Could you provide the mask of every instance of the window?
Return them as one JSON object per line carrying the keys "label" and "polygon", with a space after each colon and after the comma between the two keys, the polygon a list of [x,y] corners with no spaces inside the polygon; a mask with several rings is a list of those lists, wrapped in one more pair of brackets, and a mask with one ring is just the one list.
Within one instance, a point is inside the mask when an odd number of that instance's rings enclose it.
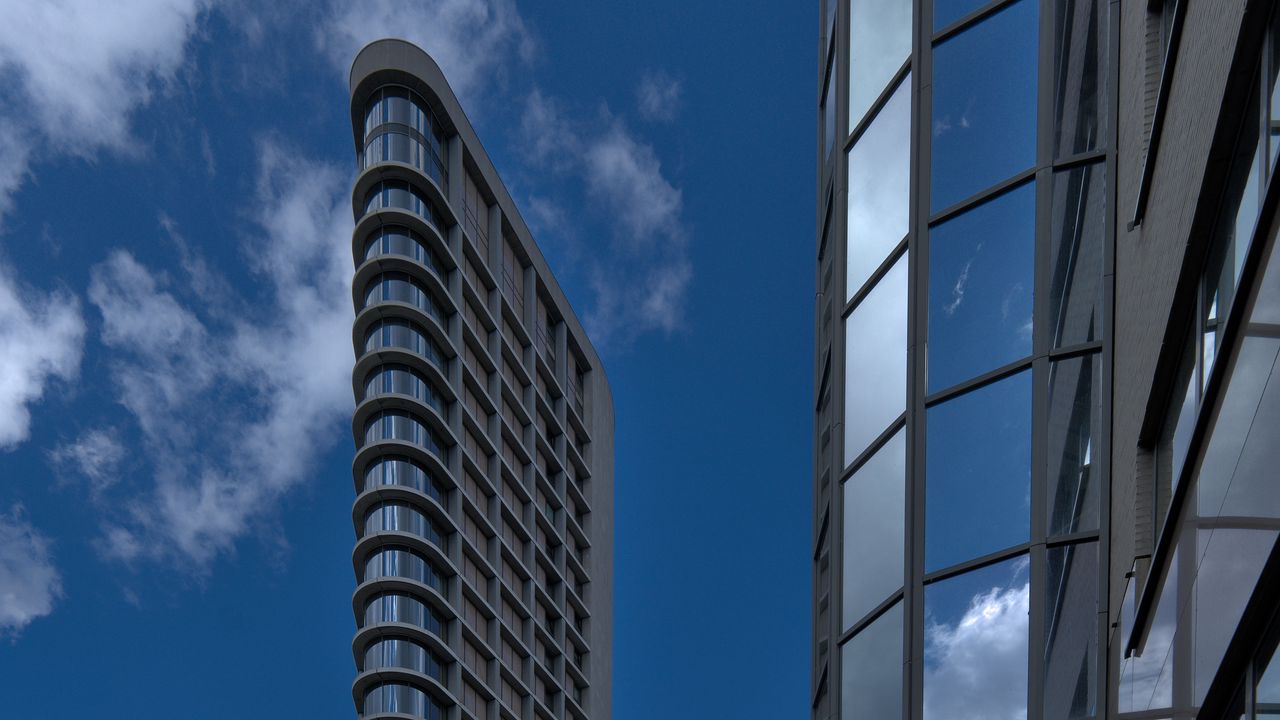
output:
{"label": "window", "polygon": [[1106,79],[1109,11],[1104,0],[1061,0],[1054,4],[1055,12],[1054,56],[1055,60],[1054,95],[1054,137],[1055,157],[1062,158],[1099,149],[1104,143],[1108,113],[1104,112],[1107,95]]}
{"label": "window", "polygon": [[447,276],[443,263],[438,254],[430,247],[428,242],[415,232],[406,228],[392,225],[379,228],[366,239],[364,260],[391,255],[397,255],[411,258],[421,263],[444,282]]}
{"label": "window", "polygon": [[908,255],[904,254],[850,314],[846,321],[845,464],[852,462],[904,412],[906,400]]}
{"label": "window", "polygon": [[927,409],[925,572],[938,570],[1029,541],[1030,530],[1031,426],[1031,371],[1024,371]]}
{"label": "window", "polygon": [[1038,4],[1033,0],[1019,0],[935,46],[933,66],[931,208],[935,213],[1034,166],[1036,156]]}
{"label": "window", "polygon": [[835,126],[836,120],[834,63],[834,53],[828,60],[826,75],[824,80],[823,97],[821,111],[823,122],[822,130],[823,134],[823,150],[821,162],[825,162],[829,158],[834,147],[836,131]]}
{"label": "window", "polygon": [[1025,555],[925,586],[924,659],[923,690],[924,720],[945,720],[949,718],[1005,718],[1026,717],[1028,650],[1028,617],[1030,605],[1029,559]]}
{"label": "window", "polygon": [[909,225],[911,104],[910,79],[908,74],[848,153],[847,299],[851,299],[887,258],[907,234]]}
{"label": "window", "polygon": [[1099,607],[1098,594],[1099,562],[1097,541],[1047,548],[1047,580],[1042,592],[1045,601],[1044,624],[1045,641],[1044,684],[1044,717],[1068,720],[1081,720],[1098,717],[1098,629]]}
{"label": "window", "polygon": [[[913,0],[850,0],[850,69],[849,130],[851,133],[911,54],[911,37]],[[910,84],[908,80],[905,84],[909,114]]]}
{"label": "window", "polygon": [[845,482],[843,491],[844,513],[843,578],[843,628],[849,628],[886,600],[903,585],[905,560],[905,489],[906,429],[899,431]]}
{"label": "window", "polygon": [[398,302],[410,305],[422,311],[435,320],[443,327],[447,327],[446,316],[435,297],[415,278],[405,273],[391,272],[380,274],[372,278],[366,287],[364,307],[386,302]]}
{"label": "window", "polygon": [[900,600],[841,647],[842,701],[841,720],[878,720],[901,717],[903,666],[903,608]]}
{"label": "window", "polygon": [[1103,252],[1106,230],[1106,196],[1105,167],[1101,162],[1054,173],[1053,189],[1049,303],[1049,321],[1054,347],[1058,348],[1096,341],[1102,337],[1103,268]]}
{"label": "window", "polygon": [[443,484],[430,472],[419,466],[416,462],[403,457],[388,456],[382,457],[370,464],[366,470],[363,490],[367,491],[390,485],[408,487],[421,491],[443,505],[446,490]]}
{"label": "window", "polygon": [[1094,454],[1100,452],[1097,441],[1101,426],[1101,356],[1095,353],[1050,363],[1047,459],[1047,511],[1048,531],[1050,535],[1063,535],[1099,529],[1100,478],[1094,467]]}
{"label": "window", "polygon": [[1030,182],[950,219],[930,230],[928,345],[928,390],[932,393],[970,379],[1032,354],[1035,236],[1035,184]]}
{"label": "window", "polygon": [[400,349],[422,356],[447,376],[448,372],[447,362],[440,347],[426,331],[415,323],[398,319],[389,319],[376,321],[365,334],[364,353],[385,349]]}

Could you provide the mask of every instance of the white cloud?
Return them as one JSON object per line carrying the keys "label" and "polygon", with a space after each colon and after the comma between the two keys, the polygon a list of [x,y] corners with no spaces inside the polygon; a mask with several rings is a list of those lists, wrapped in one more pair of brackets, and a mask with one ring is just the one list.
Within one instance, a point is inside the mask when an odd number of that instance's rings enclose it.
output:
{"label": "white cloud", "polygon": [[21,507],[14,507],[9,514],[0,515],[0,633],[17,633],[37,618],[51,614],[56,601],[63,596],[60,574],[53,564],[49,549],[49,541],[35,530],[24,518]]}
{"label": "white cloud", "polygon": [[28,438],[30,430],[30,404],[42,398],[48,381],[55,378],[70,381],[78,374],[85,330],[78,299],[62,291],[44,293],[22,287],[9,269],[0,265],[0,450],[12,449]]}
{"label": "white cloud", "polygon": [[1026,720],[1027,689],[1029,582],[1018,586],[1004,588],[996,587],[974,596],[960,619],[953,625],[930,621],[926,630],[927,645],[924,684],[924,717],[951,720]]}
{"label": "white cloud", "polygon": [[403,38],[421,47],[433,57],[458,95],[466,100],[500,78],[505,68],[514,60],[530,61],[534,53],[534,42],[513,2],[509,0],[368,0],[364,2],[337,2],[332,5],[316,36],[318,44],[345,78],[358,51],[369,42],[388,37]]}
{"label": "white cloud", "polygon": [[[600,213],[611,229],[606,245],[598,243],[588,252],[570,252],[569,256],[587,258],[586,273],[594,294],[583,319],[597,346],[628,342],[651,329],[672,332],[683,323],[685,297],[694,272],[688,253],[688,232],[683,219],[683,193],[666,177],[653,146],[638,140],[622,121],[603,112],[601,123],[573,122],[559,103],[535,89],[527,98],[520,136],[526,163],[579,179],[587,196],[585,204]],[[541,229],[557,230],[559,213],[541,197],[530,200],[533,219]]]}
{"label": "white cloud", "polygon": [[105,3],[94,0],[55,0],[44,2],[7,3],[4,22],[0,24],[0,69],[13,85],[0,113],[0,214],[6,210],[11,196],[29,172],[29,163],[42,154],[92,157],[101,149],[136,153],[129,129],[130,113],[149,102],[158,88],[171,81],[184,60],[186,42],[196,27],[201,12],[212,4],[205,0],[134,0],[122,3]]}
{"label": "white cloud", "polygon": [[679,112],[683,87],[680,81],[662,72],[648,72],[641,79],[636,91],[638,109],[642,117],[651,121],[668,122],[673,121]]}
{"label": "white cloud", "polygon": [[59,473],[78,473],[89,480],[91,493],[96,498],[117,482],[119,466],[125,457],[125,449],[114,430],[95,429],[87,432],[73,442],[60,446],[49,453],[52,464]]}
{"label": "white cloud", "polygon": [[[352,406],[349,376],[352,361],[350,283],[351,279],[349,177],[335,167],[298,159],[293,151],[266,140],[260,144],[256,221],[263,235],[249,239],[246,249],[251,268],[269,291],[251,315],[200,305],[205,320],[173,292],[166,277],[151,271],[120,250],[95,269],[89,297],[103,315],[103,341],[115,354],[112,375],[120,401],[137,420],[154,472],[154,488],[131,501],[120,517],[112,517],[104,526],[105,553],[123,559],[179,553],[201,569],[269,514],[282,496],[305,479],[322,453],[337,439]],[[236,307],[254,307],[251,300]]]}

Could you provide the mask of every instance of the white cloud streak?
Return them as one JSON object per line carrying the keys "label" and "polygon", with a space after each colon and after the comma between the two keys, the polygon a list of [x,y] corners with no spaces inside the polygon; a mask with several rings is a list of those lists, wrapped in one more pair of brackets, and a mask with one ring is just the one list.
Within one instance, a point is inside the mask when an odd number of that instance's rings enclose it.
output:
{"label": "white cloud streak", "polygon": [[[585,205],[597,210],[612,229],[605,244],[598,244],[589,252],[571,253],[587,259],[586,271],[594,296],[583,318],[597,346],[628,343],[642,333],[655,330],[670,332],[682,327],[686,294],[694,273],[688,251],[688,232],[683,219],[683,194],[665,175],[653,146],[638,140],[622,121],[605,113],[600,125],[572,121],[558,102],[535,89],[527,98],[520,135],[528,163],[581,181],[586,197]],[[541,229],[556,232],[563,224],[549,221],[564,215],[544,198],[536,197],[529,201]]]}
{"label": "white cloud streak", "polygon": [[502,79],[508,61],[517,58],[529,62],[535,54],[535,44],[513,2],[509,0],[368,0],[364,2],[334,2],[316,34],[317,45],[328,55],[334,65],[345,77],[358,51],[369,42],[388,37],[403,38],[421,47],[436,60],[455,92],[469,105],[484,87]]}
{"label": "white cloud streak", "polygon": [[141,152],[130,136],[130,116],[135,109],[148,103],[173,77],[184,61],[187,41],[197,26],[199,15],[212,4],[205,0],[133,0],[123,3],[105,3],[94,0],[54,0],[45,2],[7,3],[0,29],[0,70],[8,79],[3,89],[8,95],[0,110],[0,215],[9,209],[12,195],[28,175],[31,161],[67,155],[91,159],[102,149],[127,153]]}
{"label": "white cloud streak", "polygon": [[[125,509],[104,526],[106,554],[125,560],[179,554],[200,570],[273,511],[280,498],[303,481],[319,457],[341,436],[340,430],[352,407],[349,378],[351,364],[350,235],[349,176],[332,166],[296,159],[294,152],[269,140],[260,143],[256,222],[263,235],[249,239],[246,250],[252,270],[270,290],[258,311],[247,316],[201,303],[204,319],[176,294],[167,278],[146,268],[127,252],[116,251],[94,270],[89,296],[103,317],[102,341],[115,354],[111,375],[120,401],[137,421],[154,474],[153,488],[127,501]],[[230,299],[239,308],[253,307],[253,302]]]}
{"label": "white cloud streak", "polygon": [[21,507],[15,507],[7,514],[0,515],[0,634],[15,634],[20,632],[34,620],[50,614],[55,604],[63,595],[61,577],[52,560],[48,540],[34,529],[25,519]]}
{"label": "white cloud streak", "polygon": [[29,437],[31,419],[29,406],[43,397],[47,383],[55,378],[71,382],[79,373],[85,329],[78,299],[62,290],[45,293],[23,287],[8,268],[0,265],[0,451],[13,449]]}
{"label": "white cloud streak", "polygon": [[647,72],[641,79],[636,91],[637,107],[642,117],[648,120],[658,122],[672,122],[679,113],[683,87],[680,81],[662,72]]}

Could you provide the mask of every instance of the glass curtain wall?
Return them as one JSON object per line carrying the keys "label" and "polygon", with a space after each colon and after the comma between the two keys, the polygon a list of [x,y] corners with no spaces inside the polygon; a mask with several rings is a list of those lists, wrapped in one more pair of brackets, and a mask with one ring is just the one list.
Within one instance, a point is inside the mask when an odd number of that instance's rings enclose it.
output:
{"label": "glass curtain wall", "polygon": [[[1102,714],[1104,665],[1098,610],[1107,579],[1099,551],[1108,476],[1105,444],[1109,315],[1104,288],[1113,222],[1108,193],[1112,148],[1109,116],[1111,7],[1103,0],[828,0],[822,7],[837,35],[820,57],[818,106],[828,111],[836,85],[837,125],[848,130],[837,152],[825,155],[830,119],[822,119],[820,132],[818,372],[816,423],[816,717],[1081,720]],[[836,398],[838,482],[826,485],[828,375]],[[829,296],[839,309],[833,350],[824,347]],[[837,283],[826,285],[833,245]]]}

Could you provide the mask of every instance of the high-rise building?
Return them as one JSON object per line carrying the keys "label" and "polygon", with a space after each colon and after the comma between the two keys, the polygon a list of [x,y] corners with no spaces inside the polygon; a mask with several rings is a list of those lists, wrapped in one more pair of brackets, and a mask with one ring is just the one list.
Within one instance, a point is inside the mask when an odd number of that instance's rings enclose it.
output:
{"label": "high-rise building", "polygon": [[1038,720],[1280,717],[1280,661],[1271,663],[1280,629],[1280,252],[1276,249],[1280,128],[1280,11],[1271,0],[824,0],[819,11],[813,681],[812,716],[817,719]]}
{"label": "high-rise building", "polygon": [[350,107],[359,172],[353,191],[354,394],[355,570],[354,707],[361,718],[606,720],[611,717],[612,627],[613,410],[603,366],[439,67],[422,49],[400,40],[379,40],[359,51],[350,74]]}

